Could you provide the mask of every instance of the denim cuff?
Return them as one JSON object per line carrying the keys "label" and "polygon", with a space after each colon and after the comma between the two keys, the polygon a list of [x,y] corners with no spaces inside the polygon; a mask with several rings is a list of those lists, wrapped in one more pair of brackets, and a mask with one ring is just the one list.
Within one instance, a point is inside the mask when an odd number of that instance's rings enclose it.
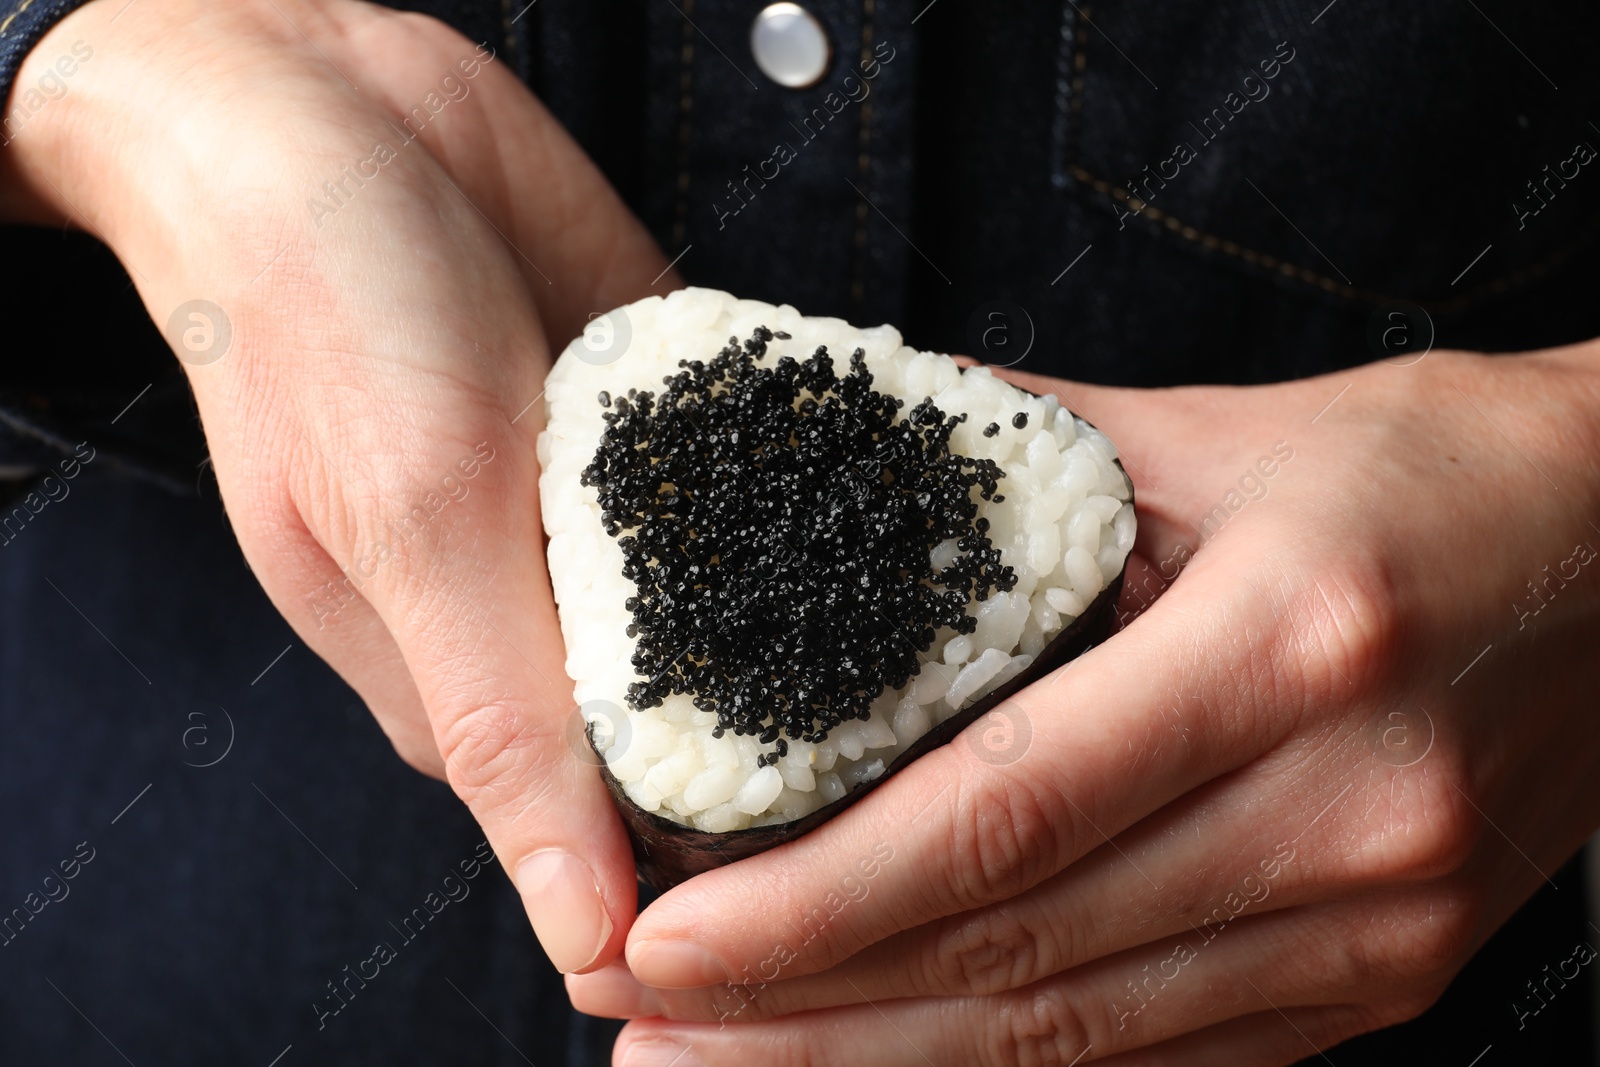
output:
{"label": "denim cuff", "polygon": [[[4,0],[4,7],[0,7],[0,100],[7,100],[4,123],[3,140],[8,142],[28,117],[29,105],[21,95],[14,101],[10,99],[12,87],[24,58],[44,34],[60,20],[82,5],[87,0]],[[13,118],[20,120],[14,130]],[[41,99],[49,98],[41,92]]]}

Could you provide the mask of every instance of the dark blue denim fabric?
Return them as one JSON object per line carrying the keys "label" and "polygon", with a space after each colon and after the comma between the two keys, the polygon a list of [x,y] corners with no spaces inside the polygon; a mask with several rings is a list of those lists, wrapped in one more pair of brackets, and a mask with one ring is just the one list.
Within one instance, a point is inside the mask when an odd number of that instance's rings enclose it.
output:
{"label": "dark blue denim fabric", "polygon": [[601,1064],[608,1041],[566,1008],[560,980],[538,950],[516,894],[497,863],[484,861],[483,835],[449,789],[402,766],[362,703],[289,629],[264,595],[232,542],[213,481],[197,496],[181,498],[100,468],[98,455],[0,553],[0,805],[6,816],[5,861],[0,867],[0,1064],[120,1062],[112,1045],[134,1063],[267,1064],[291,1045],[280,1064],[524,1064]]}
{"label": "dark blue denim fabric", "polygon": [[[745,40],[757,4],[714,0],[445,0],[411,4],[496,47],[597,160],[689,280],[861,322],[895,322],[918,347],[976,351],[993,301],[1005,301],[1008,345],[986,353],[1043,372],[1132,385],[1279,380],[1369,361],[1369,319],[1396,298],[1427,307],[1443,345],[1506,352],[1600,335],[1596,248],[1600,172],[1560,170],[1579,141],[1598,146],[1593,6],[1445,0],[1229,3],[815,0],[834,46],[832,67],[812,90],[784,91],[758,74]],[[116,1062],[85,1016],[135,1062],[265,1062],[292,1043],[283,1063],[520,1063],[510,1043],[539,1065],[590,1062],[605,1036],[570,1013],[499,872],[493,868],[320,1031],[313,1005],[346,964],[356,966],[480,839],[447,791],[403,768],[349,691],[294,640],[243,567],[203,465],[204,446],[183,379],[112,257],[85,237],[13,228],[2,236],[0,299],[12,327],[0,359],[0,468],[44,466],[87,439],[98,452],[86,473],[0,550],[0,789],[10,824],[0,910],[19,905],[51,867],[88,840],[97,857],[1,954],[0,1062]],[[1581,879],[1571,866],[1483,951],[1433,1013],[1332,1055],[1336,1063],[1467,1063],[1488,1044],[1521,1062],[1579,1062],[1568,1050],[1587,1045],[1588,989],[1574,987],[1520,1030],[1510,1003],[1582,935]],[[0,84],[8,84],[22,53],[71,3],[37,0],[0,32]],[[210,769],[182,741],[219,704],[234,717],[236,750]],[[286,644],[292,650],[255,685],[249,682]],[[113,825],[110,819],[148,783],[151,790]]]}
{"label": "dark blue denim fabric", "polygon": [[[648,47],[617,27],[629,5],[539,5],[549,63],[532,72],[534,84],[630,197],[666,249],[689,280],[867,322],[894,321],[917,346],[971,351],[970,318],[994,297],[1023,306],[1036,327],[1031,369],[1121,384],[1280,380],[1372,360],[1365,326],[1386,301],[1410,300],[1430,310],[1441,346],[1510,351],[1590,338],[1600,331],[1600,306],[1592,297],[1598,205],[1587,168],[1548,195],[1549,207],[1520,221],[1514,205],[1582,140],[1600,146],[1584,110],[1596,100],[1596,69],[1584,55],[1600,14],[1579,5],[1472,5],[1433,0],[1399,6],[1341,0],[1312,24],[1318,4],[1124,3],[1092,8],[1063,3],[939,3],[909,25],[923,4],[815,4],[836,45],[833,67],[812,90],[781,91],[757,74],[743,40],[753,5],[695,4],[696,33],[668,4],[647,4]],[[651,73],[645,136],[637,141],[638,103],[627,99],[605,112],[572,102],[568,71],[577,66],[604,80],[644,53]],[[801,124],[856,67],[866,42],[893,50],[864,105],[848,103],[815,138]],[[1127,183],[1168,160],[1182,141],[1196,153],[1172,178],[1137,191],[1149,207],[1128,214]],[[785,142],[797,156],[772,181],[744,183]]]}

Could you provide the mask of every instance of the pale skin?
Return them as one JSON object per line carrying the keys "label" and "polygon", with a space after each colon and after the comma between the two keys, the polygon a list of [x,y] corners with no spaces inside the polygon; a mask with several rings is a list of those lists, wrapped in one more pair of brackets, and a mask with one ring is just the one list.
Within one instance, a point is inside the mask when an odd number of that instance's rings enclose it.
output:
{"label": "pale skin", "polygon": [[[80,39],[96,53],[6,151],[0,183],[10,217],[82,225],[123,257],[156,321],[197,296],[228,309],[236,340],[223,360],[187,365],[232,523],[250,564],[290,624],[359,691],[407,761],[452,782],[523,889],[536,930],[584,1011],[633,1018],[614,1054],[626,1066],[713,1064],[1280,1064],[1422,1011],[1492,932],[1600,825],[1600,732],[1592,723],[1600,568],[1579,546],[1600,546],[1600,352],[1592,345],[1495,358],[1439,351],[1408,367],[1377,364],[1319,379],[1246,389],[1116,390],[1013,374],[1024,387],[1053,392],[1119,442],[1138,491],[1141,529],[1123,607],[1142,610],[1118,636],[1012,699],[1032,738],[1015,762],[990,761],[965,742],[932,753],[806,839],[683,884],[637,917],[629,849],[605,792],[563,737],[572,708],[540,546],[535,483],[539,384],[551,354],[594,312],[679,284],[643,230],[540,106],[495,62],[334,217],[315,224],[303,203],[475,47],[436,23],[357,4],[135,5],[96,0],[56,27],[23,67],[23,87]],[[495,449],[463,497],[362,581],[359,598],[329,617],[313,598],[482,440]],[[1200,540],[1194,529],[1281,441],[1290,451],[1251,499]],[[821,904],[828,919],[808,941],[794,931]]]}

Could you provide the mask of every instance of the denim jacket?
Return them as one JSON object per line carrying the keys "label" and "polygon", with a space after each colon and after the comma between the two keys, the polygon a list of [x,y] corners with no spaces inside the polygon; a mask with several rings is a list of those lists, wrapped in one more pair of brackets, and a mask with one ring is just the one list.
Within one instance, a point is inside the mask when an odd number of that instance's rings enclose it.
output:
{"label": "denim jacket", "polygon": [[[613,181],[688,281],[866,323],[894,322],[912,344],[1090,381],[1141,386],[1284,380],[1373,360],[1398,336],[1472,350],[1516,351],[1582,340],[1600,333],[1600,304],[1593,297],[1600,135],[1583,108],[1596,98],[1597,67],[1587,57],[1600,17],[1591,4],[1512,5],[1430,0],[1378,7],[1370,3],[1018,2],[820,0],[810,5],[830,38],[831,62],[812,88],[787,90],[760,74],[748,43],[753,4],[708,0],[438,0],[414,4],[489,46],[524,77]],[[182,383],[117,266],[86,241],[12,228],[0,300],[41,329],[0,365],[0,467],[41,458],[92,433],[135,469],[181,476],[201,449]],[[0,76],[9,79],[28,44],[74,3],[39,0],[0,24]],[[155,380],[151,398],[116,427],[109,422],[143,384]],[[15,86],[7,121],[24,118],[30,86]]]}

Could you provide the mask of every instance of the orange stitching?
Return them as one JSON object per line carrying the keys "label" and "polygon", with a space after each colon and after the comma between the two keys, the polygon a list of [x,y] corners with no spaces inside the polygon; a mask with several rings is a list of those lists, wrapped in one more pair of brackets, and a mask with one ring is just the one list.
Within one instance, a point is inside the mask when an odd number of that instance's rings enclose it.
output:
{"label": "orange stitching", "polygon": [[507,56],[509,64],[514,71],[519,69],[519,65],[516,61],[516,45],[513,18],[511,11],[511,0],[501,0],[503,32]]}
{"label": "orange stitching", "polygon": [[[1122,190],[1071,161],[1066,168],[1074,179],[1128,206],[1138,217],[1163,227],[1189,241],[1312,286],[1336,296],[1381,304],[1393,302],[1394,298],[1352,286],[1196,228]],[[1468,290],[1447,301],[1410,301],[1434,313],[1445,314],[1456,311],[1483,297],[1495,295],[1540,277],[1568,258],[1592,238],[1599,224],[1591,224],[1587,232],[1533,265]],[[1070,106],[1074,121],[1069,124],[1069,144],[1081,125],[1083,89],[1087,61],[1084,25],[1078,25]],[[1077,8],[1085,25],[1089,17],[1089,4]]]}
{"label": "orange stitching", "polygon": [[1158,208],[1095,176],[1079,165],[1073,164],[1068,168],[1076,180],[1124,204],[1136,215],[1203,246],[1283,274],[1337,295],[1353,296],[1383,302],[1386,297],[1350,286],[1313,271],[1243,247],[1232,241],[1194,228]]}
{"label": "orange stitching", "polygon": [[[1393,302],[1396,298],[1342,283],[1326,276],[1193,227],[1073,163],[1068,169],[1076,180],[1125,205],[1138,217],[1165,228],[1189,241],[1312,286],[1336,296],[1380,304]],[[1572,255],[1588,238],[1583,237],[1552,253],[1545,260],[1495,280],[1481,284],[1447,301],[1411,301],[1427,309],[1443,313],[1456,310],[1480,298],[1501,292],[1538,277]]]}
{"label": "orange stitching", "polygon": [[684,18],[682,46],[680,52],[680,110],[677,197],[672,246],[681,246],[686,238],[688,218],[688,193],[690,185],[689,148],[691,140],[694,32],[692,21],[694,0],[684,0],[683,9]]}
{"label": "orange stitching", "polygon": [[0,36],[3,36],[8,30],[13,21],[28,9],[34,0],[23,0],[19,7],[0,24]]}
{"label": "orange stitching", "polygon": [[[1074,29],[1076,37],[1076,49],[1074,59],[1074,76],[1072,86],[1072,95],[1070,103],[1074,116],[1081,115],[1081,102],[1087,58],[1085,44],[1087,34],[1084,28],[1077,25],[1075,20]],[[1080,12],[1085,26],[1088,26],[1089,4],[1084,4]]]}

